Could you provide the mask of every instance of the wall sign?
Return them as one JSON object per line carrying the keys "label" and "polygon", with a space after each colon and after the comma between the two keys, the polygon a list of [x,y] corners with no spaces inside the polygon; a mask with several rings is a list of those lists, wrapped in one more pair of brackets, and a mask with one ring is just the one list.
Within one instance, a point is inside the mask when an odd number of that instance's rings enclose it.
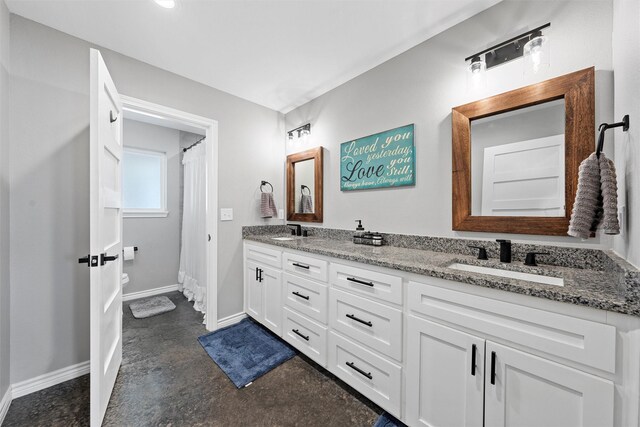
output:
{"label": "wall sign", "polygon": [[340,186],[341,191],[359,190],[377,188],[403,186],[415,184],[414,124],[412,124],[350,141],[341,144],[340,157],[340,169],[341,173]]}

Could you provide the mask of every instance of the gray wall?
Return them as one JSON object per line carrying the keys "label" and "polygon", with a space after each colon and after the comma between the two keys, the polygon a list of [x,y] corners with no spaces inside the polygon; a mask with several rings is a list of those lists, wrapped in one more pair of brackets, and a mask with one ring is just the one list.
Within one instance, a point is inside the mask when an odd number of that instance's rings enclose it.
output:
{"label": "gray wall", "polygon": [[[89,250],[88,160],[89,156],[89,43],[12,14],[11,19],[11,104],[11,336],[11,382],[18,382],[89,359],[89,270],[77,264],[77,258]],[[100,49],[120,93],[214,119],[219,122],[219,207],[234,207],[234,221],[218,223],[218,313],[221,318],[242,311],[242,251],[241,226],[249,224],[282,223],[278,220],[262,220],[258,211],[259,181],[264,178],[275,184],[277,200],[282,201],[284,119],[279,113],[105,49]]]}
{"label": "gray wall", "polygon": [[123,262],[123,271],[129,275],[130,281],[123,290],[124,294],[143,291],[176,284],[179,268],[181,217],[180,213],[181,187],[181,166],[182,153],[180,149],[180,131],[156,125],[124,119],[123,138],[125,147],[131,147],[165,152],[167,156],[167,209],[169,213],[167,217],[153,218],[144,218],[126,217],[123,221],[123,246],[139,246],[135,260]]}
{"label": "gray wall", "polygon": [[[628,133],[618,129],[608,132],[607,144],[615,145],[615,157],[619,189],[619,206],[626,206],[626,224],[621,235],[615,239],[615,250],[625,256],[634,265],[640,267],[640,75],[640,6],[638,0],[614,0],[613,31],[613,55],[615,90],[615,121],[619,121],[626,114],[630,115],[631,124]],[[615,143],[611,136],[615,134]]]}
{"label": "gray wall", "polygon": [[[327,148],[324,169],[324,227],[355,229],[354,219],[362,219],[365,228],[377,231],[440,236],[452,236],[494,239],[497,235],[486,233],[455,233],[451,229],[451,108],[469,102],[591,66],[597,68],[597,120],[607,120],[612,116],[611,68],[612,1],[567,2],[505,1],[463,22],[312,101],[286,114],[286,129],[311,121],[311,134],[306,142],[286,141],[286,151],[290,153],[321,145]],[[416,185],[412,187],[345,192],[339,191],[339,147],[341,142],[415,122],[416,170]],[[487,88],[481,92],[467,91],[465,57],[526,30],[547,22],[552,22],[550,68],[544,73],[530,77],[523,77],[522,61],[515,61],[489,70],[487,78]],[[603,236],[585,243],[571,237],[508,236],[517,241],[553,242],[574,246],[611,247],[611,239]]]}
{"label": "gray wall", "polygon": [[9,270],[10,226],[9,168],[10,164],[9,153],[9,84],[10,80],[9,73],[10,47],[9,43],[10,37],[10,14],[3,0],[0,0],[0,7],[0,400],[4,396],[10,384],[10,301],[10,274]]}

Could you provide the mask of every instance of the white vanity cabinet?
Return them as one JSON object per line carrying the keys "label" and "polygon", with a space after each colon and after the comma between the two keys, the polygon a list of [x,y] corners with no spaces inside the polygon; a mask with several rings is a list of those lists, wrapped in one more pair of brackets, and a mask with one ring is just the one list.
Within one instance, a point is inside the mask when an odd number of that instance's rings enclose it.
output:
{"label": "white vanity cabinet", "polygon": [[640,318],[465,284],[391,269],[245,241],[245,311],[330,372],[409,426],[638,426],[640,417]]}
{"label": "white vanity cabinet", "polygon": [[274,266],[280,258],[280,252],[267,248],[251,247],[249,251],[245,251],[245,269],[244,273],[245,289],[245,312],[256,320],[263,324],[278,335],[282,337],[282,272]]}
{"label": "white vanity cabinet", "polygon": [[408,315],[408,352],[407,371],[417,374],[407,376],[407,421],[409,425],[432,426],[604,426],[613,425],[614,386],[612,382],[589,374],[479,337],[423,319]]}

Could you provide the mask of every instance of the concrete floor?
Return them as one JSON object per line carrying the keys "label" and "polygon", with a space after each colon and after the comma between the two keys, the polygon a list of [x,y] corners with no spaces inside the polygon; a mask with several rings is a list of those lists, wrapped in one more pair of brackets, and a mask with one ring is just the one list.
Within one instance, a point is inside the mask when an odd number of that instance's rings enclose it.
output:
{"label": "concrete floor", "polygon": [[[297,356],[258,379],[249,387],[238,390],[220,369],[208,356],[197,341],[197,337],[206,333],[200,316],[179,292],[165,294],[177,305],[174,311],[146,319],[134,319],[128,307],[128,303],[124,303],[123,335],[123,360],[103,425],[108,426],[354,426],[371,427],[382,411],[329,373],[305,358]],[[88,426],[89,408],[88,401],[89,375],[13,400],[3,426]]]}

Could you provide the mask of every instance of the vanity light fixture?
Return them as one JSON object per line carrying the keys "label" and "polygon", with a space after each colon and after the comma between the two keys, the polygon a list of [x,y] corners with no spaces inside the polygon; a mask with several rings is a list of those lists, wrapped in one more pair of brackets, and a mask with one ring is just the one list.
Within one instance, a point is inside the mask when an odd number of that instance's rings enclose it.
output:
{"label": "vanity light fixture", "polygon": [[311,129],[310,123],[306,124],[294,129],[287,132],[288,136],[288,139],[291,140],[294,138],[294,132],[297,132],[297,137],[300,138],[303,136],[306,136],[310,134],[310,127]]}
{"label": "vanity light fixture", "polygon": [[176,5],[176,0],[154,0],[156,4],[157,4],[162,7],[167,9],[171,9],[175,7]]}
{"label": "vanity light fixture", "polygon": [[468,69],[470,73],[479,72],[480,64],[484,63],[487,70],[495,66],[509,62],[520,57],[525,56],[525,66],[530,67],[532,72],[536,72],[544,66],[549,64],[549,44],[548,37],[543,34],[543,31],[551,26],[551,22],[538,27],[465,58],[465,61],[470,62]]}

